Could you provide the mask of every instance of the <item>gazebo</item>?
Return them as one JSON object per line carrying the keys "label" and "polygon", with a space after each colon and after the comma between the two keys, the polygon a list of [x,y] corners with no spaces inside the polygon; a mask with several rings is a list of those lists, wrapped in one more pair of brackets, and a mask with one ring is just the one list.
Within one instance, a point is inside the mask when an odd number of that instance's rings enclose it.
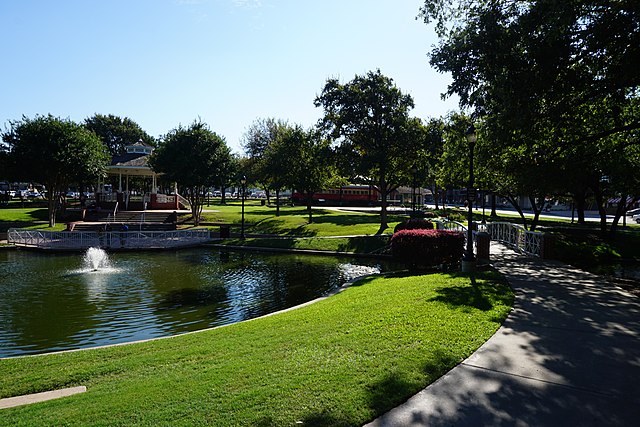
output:
{"label": "gazebo", "polygon": [[[118,176],[118,187],[115,191],[111,185],[99,181],[96,196],[97,205],[106,209],[131,210],[177,210],[181,208],[180,197],[177,192],[177,187],[174,187],[174,194],[167,195],[158,193],[157,179],[158,175],[148,166],[148,159],[153,151],[153,147],[140,140],[133,144],[125,146],[125,153],[113,157],[107,172],[109,176]],[[151,191],[140,194],[130,191],[129,182],[129,177],[140,177],[151,180]]]}

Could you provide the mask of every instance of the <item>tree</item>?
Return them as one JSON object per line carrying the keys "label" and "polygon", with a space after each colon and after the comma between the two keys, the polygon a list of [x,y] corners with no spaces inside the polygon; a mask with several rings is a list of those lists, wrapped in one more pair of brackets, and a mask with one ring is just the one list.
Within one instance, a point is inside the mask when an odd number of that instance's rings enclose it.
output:
{"label": "tree", "polygon": [[8,145],[10,162],[18,167],[14,168],[15,178],[43,183],[47,190],[49,227],[54,227],[56,220],[56,209],[60,197],[65,194],[70,183],[84,179],[96,179],[105,173],[110,158],[106,148],[93,132],[76,123],[49,115],[47,116],[36,116],[33,120],[23,116],[21,121],[10,122],[10,129],[1,136]]}
{"label": "tree", "polygon": [[107,115],[100,114],[96,114],[92,117],[85,119],[84,125],[89,129],[93,131],[108,148],[112,156],[123,154],[126,145],[141,141],[148,145],[155,146],[156,144],[155,139],[146,133],[138,124],[128,117],[122,118],[111,114]]}
{"label": "tree", "polygon": [[221,162],[219,164],[219,178],[218,182],[221,193],[221,204],[226,204],[226,190],[230,184],[238,174],[240,167],[240,160],[239,156],[231,153],[229,148],[227,148],[227,153],[223,153]]}
{"label": "tree", "polygon": [[267,196],[267,202],[269,202],[271,189],[276,192],[276,216],[279,216],[279,193],[286,183],[285,175],[288,171],[288,160],[286,155],[278,153],[284,135],[290,131],[290,127],[285,121],[269,118],[265,119],[257,119],[245,133],[243,146],[248,157],[253,181],[259,183],[264,189]]}
{"label": "tree", "polygon": [[374,181],[382,199],[380,226],[379,233],[388,228],[387,219],[387,197],[394,188],[396,178],[409,171],[412,161],[411,133],[415,125],[410,119],[408,113],[414,105],[411,96],[403,94],[393,83],[392,79],[382,75],[378,69],[376,72],[369,72],[364,76],[357,76],[350,83],[342,84],[336,79],[328,79],[321,94],[315,98],[315,105],[324,109],[325,115],[318,125],[333,139],[338,141],[342,152],[353,153],[353,163],[355,175],[366,177]]}
{"label": "tree", "polygon": [[313,195],[319,191],[337,185],[341,180],[333,161],[333,153],[330,146],[330,142],[316,130],[304,131],[301,126],[297,125],[289,128],[273,147],[278,156],[286,159],[288,166],[288,171],[284,178],[285,182],[306,196],[308,219],[309,224],[313,223],[312,210]]}
{"label": "tree", "polygon": [[[474,118],[482,122],[483,140],[491,142],[492,155],[502,166],[499,170],[499,183],[512,182],[514,191],[529,191],[531,198],[541,200],[549,190],[562,194],[573,192],[577,202],[584,204],[587,182],[598,199],[600,176],[613,174],[610,153],[622,153],[625,146],[638,144],[637,132],[640,126],[637,109],[640,75],[634,71],[640,64],[640,3],[626,0],[605,3],[600,0],[534,1],[497,0],[490,2],[475,0],[453,3],[447,0],[427,0],[420,12],[426,22],[434,22],[441,41],[431,53],[430,62],[438,71],[451,73],[453,78],[446,95],[458,94],[463,108],[473,109]],[[553,178],[562,171],[574,171],[564,183]],[[606,226],[605,209],[601,206],[602,224]]]}
{"label": "tree", "polygon": [[226,166],[230,161],[230,152],[223,137],[211,131],[207,125],[198,120],[193,122],[189,127],[178,126],[163,137],[160,143],[151,156],[149,162],[155,172],[164,174],[167,179],[177,183],[179,190],[185,193],[191,207],[192,215],[195,226],[199,225],[207,188],[215,183],[220,182],[222,175],[227,173]]}

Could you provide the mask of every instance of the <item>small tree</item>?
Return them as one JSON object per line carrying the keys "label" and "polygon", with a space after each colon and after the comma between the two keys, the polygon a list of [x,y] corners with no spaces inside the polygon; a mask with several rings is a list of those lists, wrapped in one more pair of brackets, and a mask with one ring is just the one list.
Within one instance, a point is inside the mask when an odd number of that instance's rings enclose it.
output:
{"label": "small tree", "polygon": [[155,172],[165,174],[166,178],[177,183],[180,190],[184,192],[191,206],[192,215],[195,226],[199,225],[207,187],[220,180],[220,176],[225,172],[225,166],[229,161],[230,153],[224,138],[211,131],[206,124],[198,120],[186,128],[179,126],[164,136],[161,142],[150,158],[150,164]]}
{"label": "small tree", "polygon": [[70,183],[84,179],[96,179],[105,173],[110,157],[106,148],[94,133],[73,122],[48,115],[49,116],[37,116],[33,120],[25,117],[20,121],[11,122],[9,130],[1,135],[9,148],[9,162],[14,165],[14,177],[44,184],[47,190],[49,227],[53,227],[56,222],[56,208],[61,195],[65,194]]}
{"label": "small tree", "polygon": [[339,184],[340,178],[335,166],[329,141],[322,137],[319,131],[313,130],[306,132],[298,125],[289,129],[282,141],[284,148],[281,152],[286,155],[289,165],[289,172],[287,177],[292,187],[296,188],[300,193],[305,194],[307,203],[308,223],[313,223],[312,210],[313,195],[320,190]]}

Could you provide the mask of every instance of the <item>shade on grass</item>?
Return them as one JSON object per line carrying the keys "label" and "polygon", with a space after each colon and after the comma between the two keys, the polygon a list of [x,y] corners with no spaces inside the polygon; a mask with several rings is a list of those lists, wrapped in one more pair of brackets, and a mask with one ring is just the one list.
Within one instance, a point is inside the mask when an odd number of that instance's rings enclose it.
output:
{"label": "shade on grass", "polygon": [[493,334],[510,309],[513,294],[495,273],[482,273],[473,287],[468,277],[446,274],[368,278],[332,297],[296,310],[221,328],[157,341],[85,351],[5,360],[0,361],[0,396],[4,397],[85,384],[88,392],[72,397],[1,411],[2,422],[7,425],[201,425],[232,426],[245,425],[284,426],[288,425],[341,426],[359,425],[399,404],[467,357]]}
{"label": "shade on grass", "polygon": [[[275,207],[261,206],[254,201],[245,205],[246,233],[252,233],[310,237],[315,236],[346,236],[351,235],[374,234],[379,231],[380,221],[380,214],[339,211],[325,209],[314,209],[313,224],[307,224],[308,216],[306,208],[285,206],[280,207],[280,216],[276,217]],[[212,206],[203,212],[203,222],[214,222],[231,223],[239,225],[241,221],[241,211],[238,204]],[[395,224],[402,219],[391,216],[389,220],[391,226],[386,232],[392,232]]]}
{"label": "shade on grass", "polygon": [[324,237],[298,238],[294,237],[284,238],[258,238],[236,239],[226,239],[215,243],[232,246],[246,246],[250,247],[286,249],[306,250],[357,253],[358,254],[368,254],[381,251],[387,247],[389,243],[389,236],[359,236],[355,237]]}

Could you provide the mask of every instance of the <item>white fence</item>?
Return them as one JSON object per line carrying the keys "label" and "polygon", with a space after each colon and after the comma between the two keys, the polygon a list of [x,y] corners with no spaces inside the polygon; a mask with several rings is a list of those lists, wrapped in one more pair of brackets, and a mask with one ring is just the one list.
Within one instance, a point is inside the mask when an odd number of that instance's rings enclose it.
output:
{"label": "white fence", "polygon": [[[526,230],[523,226],[506,222],[489,222],[485,224],[476,223],[478,231],[488,233],[492,241],[497,241],[526,254],[536,256],[543,256],[544,233],[531,231]],[[445,220],[438,220],[437,223],[439,229],[453,230],[458,231],[465,232],[465,240],[467,228],[464,224],[455,221]],[[476,231],[473,231],[474,242],[476,238]]]}
{"label": "white fence", "polygon": [[506,222],[489,222],[485,224],[479,224],[479,231],[484,231],[488,233],[492,240],[500,242],[512,248],[529,255],[538,256],[543,256],[544,233],[526,230],[523,226]]}
{"label": "white fence", "polygon": [[[467,231],[467,227],[463,224],[459,222],[444,219],[442,220],[438,220],[436,221],[438,230],[439,229],[450,230],[456,231],[465,232]],[[465,237],[466,239],[466,235],[465,233]]]}
{"label": "white fence", "polygon": [[7,236],[8,243],[18,246],[55,250],[82,250],[92,247],[100,247],[106,249],[153,249],[172,248],[197,245],[207,242],[210,238],[209,230],[204,228],[164,231],[107,231],[103,232],[83,231],[72,232],[66,231],[52,231],[17,229],[9,229]]}

